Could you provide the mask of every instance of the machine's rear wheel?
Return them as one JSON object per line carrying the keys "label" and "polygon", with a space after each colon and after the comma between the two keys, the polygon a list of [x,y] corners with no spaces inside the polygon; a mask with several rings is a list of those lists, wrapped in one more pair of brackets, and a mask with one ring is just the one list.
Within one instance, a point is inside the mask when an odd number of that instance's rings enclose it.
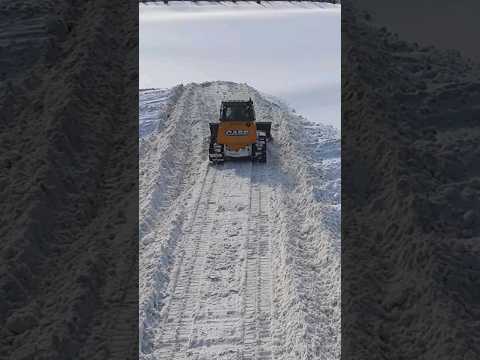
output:
{"label": "machine's rear wheel", "polygon": [[262,150],[261,154],[259,158],[259,162],[264,163],[266,163],[267,159],[267,144],[265,143]]}
{"label": "machine's rear wheel", "polygon": [[209,148],[209,159],[213,164],[222,163],[224,162],[224,146],[219,144],[213,143],[211,141]]}
{"label": "machine's rear wheel", "polygon": [[261,163],[265,163],[267,159],[267,139],[265,135],[259,135],[257,139],[257,143],[254,145],[256,150],[255,151],[255,157],[257,161]]}

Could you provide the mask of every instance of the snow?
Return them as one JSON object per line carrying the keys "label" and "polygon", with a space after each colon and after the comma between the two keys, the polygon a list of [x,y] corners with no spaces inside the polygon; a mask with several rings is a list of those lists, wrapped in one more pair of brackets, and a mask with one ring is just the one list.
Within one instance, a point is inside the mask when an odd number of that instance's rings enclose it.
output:
{"label": "snow", "polygon": [[139,112],[143,113],[139,123],[139,132],[140,138],[146,137],[165,124],[166,119],[164,118],[168,112],[168,107],[171,103],[171,101],[175,94],[174,89],[152,89],[143,91],[140,95],[141,99]]}
{"label": "snow", "polygon": [[[298,4],[282,1],[270,1],[259,5],[255,2],[241,2],[237,3],[229,2],[218,4],[206,1],[200,1],[195,4],[190,2],[178,1],[171,1],[167,6],[160,2],[154,3],[140,3],[140,12],[144,11],[144,20],[149,21],[153,21],[160,20],[165,21],[181,19],[196,20],[205,20],[209,21],[213,18],[218,17],[224,18],[259,17],[263,18],[281,16],[288,16],[292,14],[303,14],[312,15],[317,12],[334,11],[338,10],[340,5],[319,2],[311,3],[306,2]],[[161,11],[150,11],[149,8],[155,8]]]}
{"label": "snow", "polygon": [[259,90],[283,98],[311,121],[332,125],[340,130],[340,65],[341,61],[340,6],[326,3],[308,3],[294,4],[287,2],[276,2],[260,6],[254,3],[212,5],[203,3],[196,5],[173,2],[167,6],[162,4],[139,5],[140,19],[140,88],[161,87],[172,87],[180,83],[228,80],[240,83],[247,83]]}
{"label": "snow", "polygon": [[[248,85],[229,82],[206,82],[166,89],[140,91],[140,123],[143,130],[140,137],[140,347],[142,359],[338,359],[340,355],[340,144],[338,131],[332,127],[311,122],[292,112],[279,101],[274,101]],[[233,161],[220,166],[209,165],[207,154],[209,133],[208,122],[216,119],[221,99],[233,97],[253,98],[259,121],[272,121],[273,142],[269,143],[267,164]]]}

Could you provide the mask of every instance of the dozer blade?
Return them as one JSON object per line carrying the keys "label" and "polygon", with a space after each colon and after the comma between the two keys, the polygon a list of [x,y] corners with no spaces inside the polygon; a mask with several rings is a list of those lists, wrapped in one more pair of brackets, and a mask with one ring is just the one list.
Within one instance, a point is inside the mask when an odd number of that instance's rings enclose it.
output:
{"label": "dozer blade", "polygon": [[271,122],[256,122],[256,126],[257,130],[265,132],[266,134],[267,139],[271,139]]}

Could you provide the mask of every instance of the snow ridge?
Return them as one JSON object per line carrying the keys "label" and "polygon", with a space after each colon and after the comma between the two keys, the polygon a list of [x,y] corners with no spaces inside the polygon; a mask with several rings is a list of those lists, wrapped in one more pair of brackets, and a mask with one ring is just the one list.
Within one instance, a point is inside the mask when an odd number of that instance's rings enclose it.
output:
{"label": "snow ridge", "polygon": [[[336,359],[340,357],[340,152],[339,133],[333,128],[309,122],[280,103],[274,102],[248,85],[228,82],[209,82],[176,87],[172,89],[145,90],[140,93],[140,344],[141,359]],[[266,165],[247,162],[230,162],[217,167],[208,164],[207,154],[209,129],[207,123],[217,117],[221,99],[250,97],[254,100],[258,121],[272,121],[273,142],[269,144],[269,159]]]}

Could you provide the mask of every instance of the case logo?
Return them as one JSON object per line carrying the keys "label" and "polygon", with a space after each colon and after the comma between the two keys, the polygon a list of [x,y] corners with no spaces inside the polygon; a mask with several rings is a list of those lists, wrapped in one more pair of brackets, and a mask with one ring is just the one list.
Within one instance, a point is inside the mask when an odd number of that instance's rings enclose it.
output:
{"label": "case logo", "polygon": [[245,136],[249,134],[248,130],[226,130],[225,133],[226,136]]}

